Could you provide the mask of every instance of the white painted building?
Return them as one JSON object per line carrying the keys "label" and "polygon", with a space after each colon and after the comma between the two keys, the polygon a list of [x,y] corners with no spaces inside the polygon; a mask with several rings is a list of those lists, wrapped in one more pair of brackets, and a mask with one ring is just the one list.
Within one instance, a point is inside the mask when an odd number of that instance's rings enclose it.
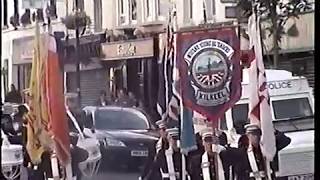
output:
{"label": "white painted building", "polygon": [[[175,8],[177,13],[177,22],[178,28],[192,27],[204,23],[204,6],[205,8],[207,23],[217,23],[235,20],[236,12],[235,8],[237,0],[78,0],[80,6],[90,17],[92,23],[85,34],[97,33],[112,29],[115,34],[123,34],[125,30],[130,30],[139,29],[143,32],[162,32],[166,26],[169,9]],[[2,47],[1,68],[7,69],[7,76],[0,76],[6,80],[6,84],[2,84],[2,92],[4,92],[4,86],[9,87],[12,83],[21,89],[25,88],[27,85],[31,64],[32,50],[32,38],[34,34],[34,24],[33,22],[25,27],[19,26],[16,31],[10,24],[10,17],[17,11],[21,17],[25,11],[24,3],[32,0],[1,0],[2,26]],[[282,51],[289,50],[294,53],[297,50],[303,51],[310,50],[314,50],[314,11],[302,14],[300,19],[288,21],[288,26],[295,22],[300,33],[298,37],[283,37],[284,41],[281,43]],[[59,17],[51,22],[53,31],[65,31],[65,27],[61,22],[61,17],[66,16],[66,1],[68,5],[68,12],[71,13],[74,6],[75,0],[46,0],[54,3],[56,6],[56,14]],[[18,74],[25,74],[25,83],[20,83],[24,80],[18,78]],[[270,38],[265,41],[268,50],[270,48]],[[74,38],[74,31],[69,31],[70,38]],[[31,9],[31,14],[36,10]]]}

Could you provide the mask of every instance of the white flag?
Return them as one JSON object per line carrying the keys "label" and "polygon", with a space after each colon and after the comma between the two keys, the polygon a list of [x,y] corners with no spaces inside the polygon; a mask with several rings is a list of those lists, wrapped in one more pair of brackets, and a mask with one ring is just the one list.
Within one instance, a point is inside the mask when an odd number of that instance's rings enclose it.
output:
{"label": "white flag", "polygon": [[260,125],[262,131],[261,144],[261,148],[263,155],[268,159],[266,160],[272,161],[274,156],[276,152],[275,140],[274,129],[272,122],[272,117],[271,110],[269,102],[269,96],[267,86],[267,82],[263,60],[262,49],[259,22],[260,24],[259,17],[257,17],[254,12],[249,18],[248,29],[250,40],[250,47],[254,53],[254,55],[250,65],[249,72],[249,84],[251,92],[249,98],[249,118],[251,123],[256,123]]}

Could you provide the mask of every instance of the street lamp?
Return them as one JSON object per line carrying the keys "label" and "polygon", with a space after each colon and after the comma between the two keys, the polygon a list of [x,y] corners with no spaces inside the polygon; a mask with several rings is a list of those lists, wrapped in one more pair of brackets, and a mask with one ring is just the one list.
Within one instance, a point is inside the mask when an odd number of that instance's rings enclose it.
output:
{"label": "street lamp", "polygon": [[76,57],[76,82],[77,86],[78,102],[81,107],[81,95],[80,76],[80,54],[79,50],[80,46],[80,30],[84,28],[88,25],[90,24],[90,19],[86,14],[86,13],[79,9],[79,4],[78,0],[75,0],[76,9],[72,14],[67,16],[63,19],[62,18],[62,22],[66,25],[67,29],[70,29],[75,30],[76,36],[76,51],[75,49]]}

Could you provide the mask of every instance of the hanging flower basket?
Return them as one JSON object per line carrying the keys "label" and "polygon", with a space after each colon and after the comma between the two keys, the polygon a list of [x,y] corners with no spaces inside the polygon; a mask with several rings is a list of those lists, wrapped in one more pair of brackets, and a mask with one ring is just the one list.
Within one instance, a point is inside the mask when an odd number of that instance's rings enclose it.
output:
{"label": "hanging flower basket", "polygon": [[85,12],[74,12],[74,13],[67,16],[63,19],[62,20],[62,21],[68,29],[73,29],[74,31],[77,27],[79,28],[84,27],[91,24],[91,21],[89,16],[87,16]]}

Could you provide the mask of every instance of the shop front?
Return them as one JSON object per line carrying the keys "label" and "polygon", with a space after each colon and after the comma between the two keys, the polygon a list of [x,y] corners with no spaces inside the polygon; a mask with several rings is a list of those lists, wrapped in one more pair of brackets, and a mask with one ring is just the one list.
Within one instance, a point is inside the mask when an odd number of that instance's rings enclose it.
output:
{"label": "shop front", "polygon": [[157,88],[157,60],[155,50],[155,39],[151,37],[149,38],[137,39],[125,41],[103,43],[101,47],[103,58],[101,58],[102,63],[108,68],[109,73],[110,77],[109,85],[110,91],[113,96],[117,96],[118,91],[121,89],[125,89],[129,92],[133,93],[137,100],[139,100],[142,104],[147,110],[152,110],[156,104]]}
{"label": "shop front", "polygon": [[21,38],[17,39],[14,39],[12,42],[12,83],[15,84],[16,88],[21,91],[29,86],[30,77],[31,73],[32,61],[33,53],[34,41],[34,36],[30,36]]}

